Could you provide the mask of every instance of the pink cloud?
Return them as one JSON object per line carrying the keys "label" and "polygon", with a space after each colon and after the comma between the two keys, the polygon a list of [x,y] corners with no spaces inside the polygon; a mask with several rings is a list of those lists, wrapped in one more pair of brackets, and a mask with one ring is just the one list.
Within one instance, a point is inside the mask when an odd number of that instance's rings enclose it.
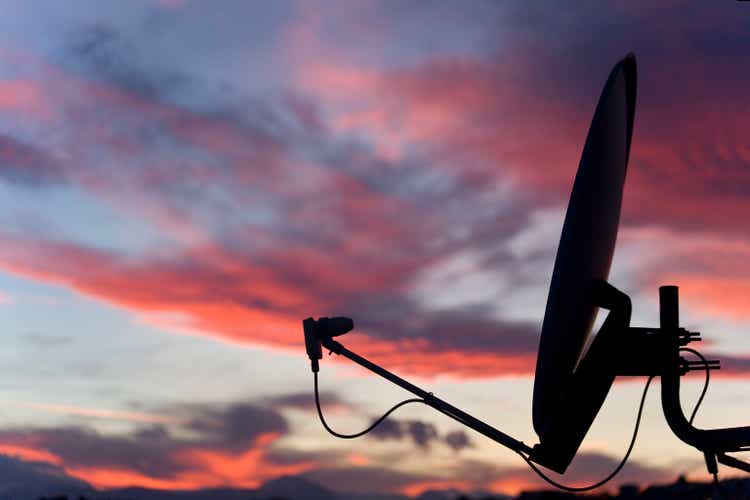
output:
{"label": "pink cloud", "polygon": [[50,119],[52,116],[52,109],[49,102],[45,98],[44,92],[37,82],[29,80],[0,80],[0,111],[5,113],[12,112],[16,114],[24,114],[33,119]]}

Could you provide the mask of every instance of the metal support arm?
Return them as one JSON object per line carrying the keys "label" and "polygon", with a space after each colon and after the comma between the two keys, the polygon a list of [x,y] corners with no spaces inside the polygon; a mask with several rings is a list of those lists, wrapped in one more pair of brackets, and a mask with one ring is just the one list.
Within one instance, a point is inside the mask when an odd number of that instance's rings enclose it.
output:
{"label": "metal support arm", "polygon": [[328,338],[324,338],[320,340],[324,347],[332,352],[345,357],[365,368],[392,382],[402,388],[423,399],[427,405],[463,424],[506,447],[518,453],[531,454],[532,448],[461,410],[428,392],[416,386],[387,370],[351,351],[338,342]]}

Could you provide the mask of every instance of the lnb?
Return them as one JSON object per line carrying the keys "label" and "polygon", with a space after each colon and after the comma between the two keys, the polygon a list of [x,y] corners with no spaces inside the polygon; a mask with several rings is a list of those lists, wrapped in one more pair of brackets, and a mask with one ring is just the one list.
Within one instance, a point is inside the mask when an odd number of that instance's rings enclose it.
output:
{"label": "lnb", "polygon": [[311,361],[311,367],[313,372],[319,372],[319,367],[318,360],[322,359],[322,352],[321,341],[345,334],[352,330],[354,327],[353,319],[346,317],[321,317],[317,321],[310,317],[303,321],[304,335],[307,353]]}

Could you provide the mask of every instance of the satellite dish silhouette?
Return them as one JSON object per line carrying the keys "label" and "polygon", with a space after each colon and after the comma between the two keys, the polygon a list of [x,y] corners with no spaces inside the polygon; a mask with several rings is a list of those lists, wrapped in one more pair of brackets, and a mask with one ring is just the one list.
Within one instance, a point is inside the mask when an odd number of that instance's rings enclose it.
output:
{"label": "satellite dish silhouette", "polygon": [[[678,290],[676,286],[660,286],[660,326],[651,328],[630,327],[631,298],[607,282],[615,246],[634,121],[637,79],[635,57],[629,54],[612,69],[602,92],[591,123],[572,191],[559,244],[546,307],[536,366],[533,406],[533,425],[540,442],[531,447],[353,352],[334,339],[355,328],[350,318],[308,318],[303,321],[304,338],[314,377],[316,405],[321,422],[332,435],[344,438],[358,437],[372,430],[397,408],[408,403],[422,403],[518,453],[543,479],[558,487],[574,491],[585,491],[600,486],[613,477],[626,462],[635,440],[635,431],[627,452],[618,467],[603,480],[586,487],[567,487],[548,478],[535,464],[563,474],[572,460],[617,376],[641,376],[648,378],[638,413],[639,420],[649,385],[653,377],[660,377],[662,406],[667,423],[678,438],[702,452],[709,472],[717,475],[717,462],[750,472],[750,465],[725,453],[750,450],[750,427],[704,430],[691,425],[698,406],[688,421],[681,407],[679,392],[681,377],[692,370],[705,370],[707,382],[710,369],[719,369],[718,361],[707,360],[697,351],[685,346],[700,339],[700,333],[687,331],[679,326]],[[318,394],[318,372],[323,347],[355,362],[417,396],[397,404],[365,430],[354,434],[340,434],[330,428],[323,417]],[[584,355],[582,351],[591,332],[599,308],[609,310],[606,318]],[[699,361],[689,361],[681,355],[688,352],[699,357]]]}
{"label": "satellite dish silhouette", "polygon": [[[535,430],[542,440],[552,432],[561,414],[568,414],[570,400],[571,380],[585,343],[590,333],[599,307],[604,306],[601,302],[601,290],[608,277],[616,240],[634,120],[636,92],[636,65],[634,56],[630,54],[613,68],[602,92],[590,126],[572,191],[563,227],[550,286],[539,347],[535,376],[533,407],[533,422]],[[565,419],[565,434],[570,432],[570,423]]]}
{"label": "satellite dish silhouette", "polygon": [[536,366],[533,407],[533,422],[537,433],[542,433],[558,402],[560,392],[568,383],[592,328],[599,304],[595,302],[593,282],[607,281],[615,246],[634,114],[636,72],[634,58],[630,55],[613,69],[601,95],[588,135],[571,195],[562,231],[549,291]]}

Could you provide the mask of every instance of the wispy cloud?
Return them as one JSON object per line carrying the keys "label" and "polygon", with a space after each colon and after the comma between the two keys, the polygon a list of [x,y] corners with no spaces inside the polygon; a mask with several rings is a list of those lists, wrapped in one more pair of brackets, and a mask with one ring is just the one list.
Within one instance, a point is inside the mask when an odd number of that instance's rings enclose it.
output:
{"label": "wispy cloud", "polygon": [[2,405],[13,407],[22,408],[78,417],[98,419],[118,420],[141,423],[162,424],[177,422],[177,418],[174,416],[142,412],[85,407],[70,405],[12,400],[2,401]]}

